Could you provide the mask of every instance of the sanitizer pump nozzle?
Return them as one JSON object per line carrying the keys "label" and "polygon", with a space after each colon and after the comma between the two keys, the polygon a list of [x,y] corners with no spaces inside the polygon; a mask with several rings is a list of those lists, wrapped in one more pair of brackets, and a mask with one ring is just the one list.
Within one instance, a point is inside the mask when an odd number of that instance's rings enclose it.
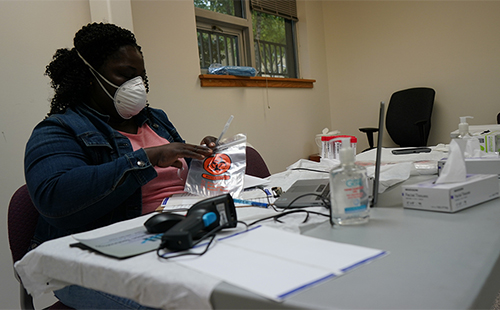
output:
{"label": "sanitizer pump nozzle", "polygon": [[341,141],[341,148],[339,152],[339,157],[342,165],[343,164],[353,164],[354,162],[354,155],[353,150],[351,146],[351,139],[350,137],[346,137],[337,139]]}
{"label": "sanitizer pump nozzle", "polygon": [[460,122],[458,127],[459,133],[458,139],[459,138],[463,138],[469,136],[470,136],[469,130],[469,126],[467,122],[467,118],[474,118],[471,116],[464,116],[460,117]]}

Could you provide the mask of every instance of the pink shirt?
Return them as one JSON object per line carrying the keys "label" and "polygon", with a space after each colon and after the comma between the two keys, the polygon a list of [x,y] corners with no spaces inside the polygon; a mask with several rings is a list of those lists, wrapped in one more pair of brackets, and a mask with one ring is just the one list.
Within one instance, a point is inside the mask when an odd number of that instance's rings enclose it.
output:
{"label": "pink shirt", "polygon": [[[143,204],[142,209],[142,214],[153,212],[161,203],[164,198],[173,194],[184,192],[184,187],[188,171],[187,163],[183,158],[179,158],[183,165],[183,169],[181,170],[175,167],[170,167],[164,168],[158,167],[154,167],[157,172],[158,176],[142,187],[142,200]],[[119,132],[131,140],[133,151],[143,148],[157,146],[170,143],[169,141],[159,136],[146,124],[138,128],[137,134],[132,134],[123,132]]]}

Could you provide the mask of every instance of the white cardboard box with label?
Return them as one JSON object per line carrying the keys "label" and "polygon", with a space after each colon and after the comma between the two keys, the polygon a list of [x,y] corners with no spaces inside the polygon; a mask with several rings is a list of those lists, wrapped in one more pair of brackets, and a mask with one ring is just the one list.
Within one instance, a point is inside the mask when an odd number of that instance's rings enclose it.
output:
{"label": "white cardboard box with label", "polygon": [[407,185],[402,186],[403,204],[404,208],[435,211],[452,213],[478,204],[488,200],[494,199],[499,197],[499,186],[498,175],[494,174],[471,174],[466,176],[466,181],[455,183],[435,184],[435,179],[415,184]]}
{"label": "white cardboard box with label", "polygon": [[[492,174],[496,173],[496,174],[500,175],[500,157],[483,157],[481,158],[465,158],[466,172],[472,174]],[[438,176],[442,171],[446,163],[447,158],[444,158],[438,161]]]}

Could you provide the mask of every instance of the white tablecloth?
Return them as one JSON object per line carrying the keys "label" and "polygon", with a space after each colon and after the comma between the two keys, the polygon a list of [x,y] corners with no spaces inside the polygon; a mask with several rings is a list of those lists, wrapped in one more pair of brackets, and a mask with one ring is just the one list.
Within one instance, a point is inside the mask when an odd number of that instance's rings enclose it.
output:
{"label": "white tablecloth", "polygon": [[[211,276],[189,269],[174,262],[158,258],[156,252],[151,252],[134,257],[120,260],[78,248],[70,248],[69,245],[76,242],[71,235],[46,242],[27,254],[23,259],[14,265],[27,291],[35,297],[64,287],[70,284],[74,284],[93,289],[132,299],[146,306],[168,309],[211,309],[210,298],[212,292],[221,280]],[[303,223],[306,215],[298,213],[286,216],[280,219],[283,223],[268,221],[262,224],[297,233],[303,232],[329,219],[319,216],[311,216],[307,222]],[[152,215],[146,215],[135,219],[118,223],[92,231],[83,234],[87,237],[97,237],[143,225],[144,221]],[[257,219],[276,214],[271,208],[246,207],[237,209],[238,219],[249,223]],[[286,188],[291,183],[289,174],[276,176],[275,183]],[[115,277],[109,277],[111,266]],[[301,172],[293,172],[293,179],[297,176]],[[328,212],[324,209],[320,210],[317,207],[314,211]]]}
{"label": "white tablecloth", "polygon": [[[212,309],[209,301],[210,295],[215,286],[220,283],[219,279],[191,270],[171,261],[162,260],[153,252],[122,260],[112,258],[77,248],[69,248],[69,244],[77,242],[70,236],[43,243],[35,250],[30,252],[20,261],[16,263],[15,268],[29,293],[36,297],[44,293],[59,289],[70,284],[75,284],[86,287],[133,299],[142,304],[148,306],[169,309]],[[148,216],[144,216],[133,220],[119,223],[90,232],[96,236],[121,229],[130,228],[143,223]],[[113,265],[115,277],[109,277],[107,271]],[[120,272],[116,273],[118,267]]]}

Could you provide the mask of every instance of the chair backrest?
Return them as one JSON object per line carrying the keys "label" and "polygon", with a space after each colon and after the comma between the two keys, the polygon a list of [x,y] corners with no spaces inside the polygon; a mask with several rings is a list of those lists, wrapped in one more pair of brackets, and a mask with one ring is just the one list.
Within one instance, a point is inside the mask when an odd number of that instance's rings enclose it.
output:
{"label": "chair backrest", "polygon": [[269,170],[264,160],[258,152],[258,151],[251,147],[247,146],[246,149],[246,174],[262,178],[265,178],[271,175]]}
{"label": "chair backrest", "polygon": [[15,192],[10,201],[8,211],[8,231],[9,241],[13,262],[20,260],[27,252],[29,248],[31,240],[34,234],[39,214],[32,202],[26,185],[23,185]]}
{"label": "chair backrest", "polygon": [[386,117],[386,128],[389,135],[395,143],[402,147],[415,147],[426,146],[431,126],[431,118],[435,96],[435,92],[432,88],[420,87],[418,88],[412,88],[395,92],[391,97],[388,107]]}
{"label": "chair backrest", "polygon": [[[12,196],[9,204],[8,213],[8,233],[9,241],[12,257],[14,263],[21,259],[28,251],[34,234],[39,216],[39,214],[32,201],[26,185],[22,185]],[[20,301],[21,309],[34,309],[34,306],[32,298],[27,292],[20,282]],[[45,309],[52,310],[63,310],[65,309],[72,310],[73,308],[67,306],[58,300],[57,302]]]}

